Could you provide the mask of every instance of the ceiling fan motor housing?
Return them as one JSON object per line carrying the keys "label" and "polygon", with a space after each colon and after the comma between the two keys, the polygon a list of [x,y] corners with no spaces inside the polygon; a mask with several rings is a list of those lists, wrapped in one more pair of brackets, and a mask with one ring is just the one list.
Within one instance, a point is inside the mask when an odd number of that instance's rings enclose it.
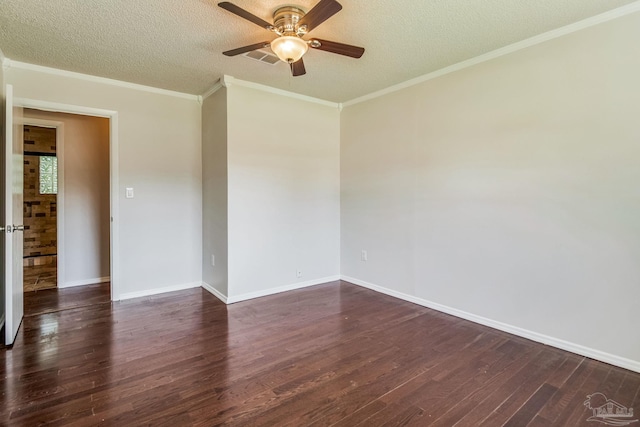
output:
{"label": "ceiling fan motor housing", "polygon": [[292,6],[284,6],[277,9],[273,14],[274,24],[276,31],[279,35],[290,36],[299,36],[305,34],[306,30],[304,25],[301,29],[298,25],[298,23],[306,13],[302,9]]}

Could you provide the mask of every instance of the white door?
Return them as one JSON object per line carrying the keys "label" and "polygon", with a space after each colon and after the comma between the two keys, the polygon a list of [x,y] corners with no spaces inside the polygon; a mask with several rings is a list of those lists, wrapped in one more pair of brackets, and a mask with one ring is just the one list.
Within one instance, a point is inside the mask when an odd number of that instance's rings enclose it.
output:
{"label": "white door", "polygon": [[12,85],[7,85],[5,110],[6,114],[5,174],[5,252],[5,343],[9,345],[13,344],[23,317],[23,221],[23,139],[22,108],[13,106],[13,89]]}

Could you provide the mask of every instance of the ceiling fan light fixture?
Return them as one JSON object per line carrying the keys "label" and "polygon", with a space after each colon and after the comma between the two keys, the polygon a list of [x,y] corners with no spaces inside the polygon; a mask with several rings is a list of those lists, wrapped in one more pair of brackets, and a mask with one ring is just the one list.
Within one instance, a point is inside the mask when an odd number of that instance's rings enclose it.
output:
{"label": "ceiling fan light fixture", "polygon": [[219,7],[265,29],[271,31],[277,35],[276,39],[270,42],[266,41],[222,52],[226,56],[234,56],[243,54],[269,46],[276,56],[271,58],[277,63],[279,59],[288,64],[293,77],[306,75],[305,63],[301,60],[309,48],[359,59],[364,54],[364,48],[327,40],[315,39],[308,41],[303,40],[307,33],[311,31],[340,11],[342,7],[337,0],[320,0],[308,11],[289,5],[282,6],[273,11],[273,24],[268,22],[228,1],[218,3]]}
{"label": "ceiling fan light fixture", "polygon": [[301,59],[303,55],[308,51],[308,43],[296,36],[281,36],[272,41],[270,45],[272,50],[283,62],[290,63],[294,63]]}

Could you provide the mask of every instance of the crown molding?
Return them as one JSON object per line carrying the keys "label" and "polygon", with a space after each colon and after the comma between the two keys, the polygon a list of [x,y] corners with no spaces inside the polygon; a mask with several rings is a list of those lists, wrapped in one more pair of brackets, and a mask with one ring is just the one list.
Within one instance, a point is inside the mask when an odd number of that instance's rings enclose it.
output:
{"label": "crown molding", "polygon": [[234,85],[245,87],[265,92],[313,103],[334,108],[339,109],[340,104],[335,102],[327,101],[322,99],[287,91],[264,85],[234,78],[233,76],[224,75],[221,79],[222,86],[227,87]]}
{"label": "crown molding", "polygon": [[222,79],[219,79],[212,87],[203,94],[201,96],[202,101],[203,101],[207,98],[215,93],[224,86]]}
{"label": "crown molding", "polygon": [[517,51],[555,39],[593,26],[635,13],[640,11],[640,1],[636,1],[627,5],[612,10],[557,29],[546,32],[541,34],[512,44],[452,65],[389,87],[348,101],[343,103],[343,107],[347,107],[367,101],[414,86],[421,83],[495,59]]}
{"label": "crown molding", "polygon": [[77,79],[82,80],[130,89],[158,94],[196,101],[198,101],[198,95],[190,94],[164,89],[133,83],[102,77],[48,67],[16,61],[6,58],[2,61],[5,68],[32,71],[53,75]]}
{"label": "crown molding", "polygon": [[201,95],[195,95],[102,77],[21,62],[12,60],[4,56],[0,49],[0,61],[5,70],[11,68],[38,72],[72,78],[131,89],[196,101],[201,104],[203,100],[210,96],[223,87],[228,87],[232,84],[326,106],[339,110],[354,105],[405,89],[430,80],[483,63],[529,47],[539,44],[612,20],[635,13],[640,11],[640,0],[629,4],[583,20],[512,44],[432,72],[342,103],[333,102],[235,78],[227,75],[222,76],[208,91]]}
{"label": "crown molding", "polygon": [[[226,88],[231,86],[231,85],[234,81],[235,80],[234,77],[227,75],[223,75],[219,80],[219,82],[222,86]],[[270,87],[269,87],[271,89],[275,89]],[[244,83],[248,83],[250,82],[246,82]]]}

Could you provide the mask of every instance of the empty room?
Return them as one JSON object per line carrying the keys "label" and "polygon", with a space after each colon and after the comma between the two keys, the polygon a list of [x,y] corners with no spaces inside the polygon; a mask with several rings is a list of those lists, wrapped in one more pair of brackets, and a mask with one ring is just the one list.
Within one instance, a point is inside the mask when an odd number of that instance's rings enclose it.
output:
{"label": "empty room", "polygon": [[2,181],[0,231],[0,425],[14,426],[54,425],[65,426],[555,426],[640,425],[640,99],[640,0],[451,1],[249,0],[58,1],[4,0],[0,2]]}

